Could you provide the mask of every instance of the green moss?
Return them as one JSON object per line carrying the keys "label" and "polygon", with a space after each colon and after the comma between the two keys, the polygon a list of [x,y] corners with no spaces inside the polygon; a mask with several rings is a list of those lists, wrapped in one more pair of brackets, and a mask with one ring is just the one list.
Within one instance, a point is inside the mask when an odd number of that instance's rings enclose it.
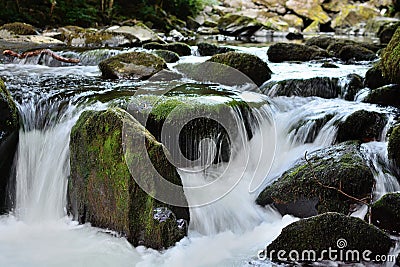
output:
{"label": "green moss", "polygon": [[398,126],[395,126],[391,133],[389,137],[388,148],[388,155],[389,159],[393,160],[397,166],[400,166],[400,125],[396,125]]}
{"label": "green moss", "polygon": [[31,25],[24,23],[19,22],[16,22],[12,23],[4,24],[4,25],[0,27],[0,30],[6,30],[18,35],[37,35],[37,33],[34,27]]}
{"label": "green moss", "polygon": [[384,51],[382,55],[381,66],[383,76],[387,79],[392,83],[400,84],[400,28],[398,28],[387,46]]}

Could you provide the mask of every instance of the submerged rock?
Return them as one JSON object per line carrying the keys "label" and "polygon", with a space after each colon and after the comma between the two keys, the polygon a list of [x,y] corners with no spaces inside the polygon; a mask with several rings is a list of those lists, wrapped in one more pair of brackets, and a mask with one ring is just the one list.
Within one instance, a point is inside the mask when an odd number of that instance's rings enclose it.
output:
{"label": "submerged rock", "polygon": [[190,46],[184,43],[177,42],[168,44],[163,44],[152,42],[153,43],[148,43],[143,45],[144,50],[145,49],[154,50],[166,50],[171,51],[176,53],[180,56],[187,56],[191,55],[191,50]]}
{"label": "submerged rock", "polygon": [[277,43],[272,45],[271,45],[267,52],[268,57],[269,61],[278,63],[286,61],[308,61],[323,58],[329,57],[329,54],[324,50],[317,47],[312,46],[308,46],[300,44],[290,43]]}
{"label": "submerged rock", "polygon": [[132,78],[142,80],[150,78],[150,77],[163,69],[167,68],[166,62],[161,58],[155,55],[143,52],[131,52],[117,55],[100,62],[99,67],[102,73],[103,78],[117,79],[120,78]]}
{"label": "submerged rock", "polygon": [[[71,212],[80,223],[90,222],[92,225],[113,230],[124,234],[133,245],[142,245],[157,249],[168,248],[185,236],[186,232],[179,227],[175,218],[189,220],[188,208],[175,207],[161,202],[148,195],[137,183],[138,179],[153,187],[152,193],[157,196],[159,192],[158,180],[154,174],[155,170],[166,180],[177,185],[181,185],[181,180],[174,166],[170,164],[164,151],[164,146],[156,140],[142,125],[126,112],[120,109],[113,108],[105,111],[85,111],[72,129],[70,146],[71,154],[71,172],[68,191]],[[174,197],[181,199],[182,203],[187,202],[182,189],[181,191],[174,191]],[[158,209],[164,208],[172,212],[160,219]],[[140,147],[144,148],[143,152]]]}
{"label": "submerged rock", "polygon": [[382,55],[381,64],[380,64],[383,76],[391,83],[400,84],[400,63],[399,65],[400,59],[400,28],[397,29],[391,40],[385,49]]}
{"label": "submerged rock", "polygon": [[400,85],[396,84],[392,84],[375,89],[371,90],[363,101],[363,102],[381,105],[385,106],[389,106],[400,107]]}
{"label": "submerged rock", "polygon": [[0,27],[0,30],[5,30],[10,32],[14,34],[21,35],[36,35],[38,34],[34,27],[32,25],[24,23],[18,22],[15,22],[11,23],[5,24]]}
{"label": "submerged rock", "polygon": [[400,193],[390,193],[385,195],[371,206],[371,219],[372,223],[378,227],[387,231],[393,234],[400,234]]}
{"label": "submerged rock", "polygon": [[[268,205],[273,204],[282,215],[289,214],[303,218],[330,211],[348,214],[351,206],[355,201],[346,197],[333,189],[327,188],[327,186],[338,188],[350,195],[357,198],[362,199],[370,196],[374,182],[373,174],[363,158],[359,150],[359,145],[351,143],[344,143],[342,144],[319,150],[309,154],[308,158],[313,168],[304,160],[300,160],[296,165],[287,171],[276,181],[261,192],[256,201],[259,205]],[[304,203],[309,203],[305,207]]]}
{"label": "submerged rock", "polygon": [[214,44],[202,42],[197,44],[198,48],[198,53],[199,51],[200,56],[212,56],[218,54],[230,52],[235,50],[231,48],[218,46]]}
{"label": "submerged rock", "polygon": [[6,88],[3,81],[0,78],[0,115],[1,113],[0,122],[0,214],[6,212],[9,207],[6,205],[10,204],[8,189],[13,186],[9,183],[12,179],[10,178],[15,152],[16,154],[18,140],[19,120],[19,114],[16,105],[9,92]]}
{"label": "submerged rock", "polygon": [[[287,260],[293,262],[297,259],[289,259],[290,256],[296,257],[296,253],[289,256],[289,251],[297,251],[299,256],[298,262],[314,262],[318,259],[331,260],[329,251],[334,252],[333,254],[337,256],[337,260],[343,262],[359,262],[363,261],[363,252],[368,250],[372,252],[368,256],[370,261],[374,260],[377,255],[387,255],[393,244],[389,236],[379,229],[358,218],[346,216],[342,214],[330,212],[307,219],[300,220],[289,225],[283,229],[281,233],[267,248],[267,256],[270,256],[269,252],[275,251],[272,255],[272,260],[276,261],[283,260],[278,258],[278,251],[282,250],[286,251]],[[355,254],[345,252],[349,251],[359,251],[358,259]],[[342,258],[339,258],[341,249],[343,251]],[[310,251],[315,251],[315,256],[313,255]],[[349,257],[355,257],[350,260]]]}
{"label": "submerged rock", "polygon": [[387,121],[386,115],[378,113],[373,111],[360,110],[353,113],[349,116],[342,122],[338,124],[337,142],[342,142],[352,140],[357,140],[365,142],[379,140],[380,136],[381,135]]}
{"label": "submerged rock", "polygon": [[231,36],[251,36],[257,31],[263,27],[261,23],[256,20],[249,17],[240,15],[232,14],[228,14],[220,18],[218,22],[218,28],[220,33]]}

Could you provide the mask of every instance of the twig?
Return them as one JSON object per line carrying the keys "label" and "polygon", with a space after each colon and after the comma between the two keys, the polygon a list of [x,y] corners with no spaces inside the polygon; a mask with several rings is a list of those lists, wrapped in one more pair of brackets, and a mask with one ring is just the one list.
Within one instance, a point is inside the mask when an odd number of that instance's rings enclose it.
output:
{"label": "twig", "polygon": [[71,63],[79,63],[80,61],[79,59],[71,58],[67,58],[63,57],[48,49],[41,49],[39,50],[31,51],[20,54],[11,50],[5,50],[3,51],[3,55],[11,56],[16,57],[20,59],[23,59],[29,57],[37,56],[42,54],[46,54],[49,55],[55,59],[62,62]]}

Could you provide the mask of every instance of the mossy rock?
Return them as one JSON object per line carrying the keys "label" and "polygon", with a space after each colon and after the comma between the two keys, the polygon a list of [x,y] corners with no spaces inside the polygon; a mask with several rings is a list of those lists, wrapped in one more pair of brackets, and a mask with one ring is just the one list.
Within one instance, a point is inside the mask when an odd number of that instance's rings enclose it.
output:
{"label": "mossy rock", "polygon": [[166,50],[155,50],[154,53],[158,56],[164,59],[166,63],[174,63],[178,61],[180,59],[178,54],[174,52]]}
{"label": "mossy rock", "polygon": [[347,78],[342,90],[342,97],[346,100],[350,101],[354,101],[357,94],[360,90],[364,88],[363,78],[360,75],[353,73],[346,75],[346,79]]}
{"label": "mossy rock", "polygon": [[313,77],[315,78],[303,79],[291,79],[279,81],[275,81],[269,82],[262,88],[263,93],[270,96],[295,96],[308,97],[315,96],[328,99],[333,98],[337,98],[341,93],[341,88],[338,78],[322,77]]}
{"label": "mossy rock", "polygon": [[[342,255],[352,255],[345,252],[358,250],[359,254],[359,259],[346,259],[350,262],[360,262],[362,259],[362,253],[368,250],[372,252],[368,257],[372,260],[379,255],[387,255],[393,244],[389,236],[379,229],[358,218],[348,216],[338,213],[329,212],[311,218],[300,220],[289,225],[284,228],[281,233],[267,248],[267,255],[274,250],[272,261],[279,261],[277,251],[283,250],[286,251],[286,257],[288,257],[290,251],[297,251],[301,257],[303,254],[306,258],[298,260],[305,262],[315,262],[316,260],[309,254],[302,252],[315,251],[317,259],[322,257],[325,260],[330,260],[328,251],[343,251]],[[340,253],[332,253],[337,257]],[[347,261],[344,256],[341,261]]]}
{"label": "mossy rock", "polygon": [[[70,211],[80,223],[90,222],[92,225],[113,230],[124,234],[133,245],[142,245],[157,249],[167,248],[173,245],[185,235],[185,231],[179,228],[175,218],[189,220],[188,209],[170,206],[155,199],[143,191],[137,183],[138,179],[145,182],[153,188],[153,194],[157,196],[157,179],[154,175],[154,169],[165,179],[177,185],[181,185],[181,180],[174,166],[169,163],[162,144],[156,141],[154,137],[138,122],[126,112],[117,108],[113,108],[103,111],[84,111],[71,131],[70,151],[71,175],[70,175],[68,192],[70,204]],[[157,210],[160,206],[172,211],[174,215],[168,216],[161,222]],[[183,202],[187,202],[182,189],[175,197],[180,198]],[[129,138],[123,140],[123,134]],[[139,148],[143,146],[144,152]]]}
{"label": "mossy rock", "polygon": [[321,66],[321,68],[338,68],[340,67],[335,64],[330,62],[324,62]]}
{"label": "mossy rock", "polygon": [[388,155],[389,159],[393,160],[397,167],[400,167],[400,125],[398,125],[394,127],[390,134],[388,144]]}
{"label": "mossy rock", "polygon": [[331,113],[325,115],[321,117],[321,116],[310,118],[305,117],[296,123],[297,124],[292,125],[288,131],[289,135],[294,136],[295,138],[295,142],[300,144],[309,143],[313,143],[318,135],[321,129],[333,118],[335,114]]}
{"label": "mossy rock", "polygon": [[323,49],[327,49],[330,44],[336,40],[334,37],[326,36],[321,35],[321,36],[312,37],[308,39],[305,41],[305,45],[310,46],[315,46],[319,47]]}
{"label": "mossy rock", "polygon": [[217,54],[225,53],[234,51],[234,49],[226,47],[222,47],[214,44],[203,42],[197,44],[198,48],[198,53],[199,51],[200,56],[213,56]]}
{"label": "mossy rock", "polygon": [[15,22],[11,23],[5,24],[0,27],[0,30],[6,30],[12,33],[19,35],[36,35],[38,34],[34,27],[32,25],[24,23],[18,22]]}
{"label": "mossy rock", "polygon": [[268,57],[269,61],[273,62],[278,63],[286,61],[303,61],[301,62],[307,61],[330,57],[328,53],[324,50],[317,47],[312,46],[308,46],[300,44],[290,43],[277,43],[272,45],[271,45],[267,52]]}
{"label": "mossy rock", "polygon": [[400,84],[400,28],[397,29],[391,40],[385,49],[382,55],[381,64],[381,68],[383,76],[391,83]]}
{"label": "mossy rock", "polygon": [[371,89],[374,89],[390,84],[390,82],[385,76],[384,78],[380,64],[381,63],[376,64],[367,71],[365,76],[364,83],[365,87],[367,87]]}
{"label": "mossy rock", "polygon": [[310,166],[305,160],[301,160],[286,172],[276,181],[261,192],[256,201],[259,205],[268,205],[272,204],[283,214],[291,214],[298,217],[308,217],[326,212],[339,212],[345,214],[349,214],[351,205],[355,203],[354,200],[344,196],[336,190],[325,187],[327,186],[337,188],[354,197],[361,199],[369,197],[372,191],[374,180],[373,174],[363,158],[359,150],[359,145],[355,143],[342,143],[342,144],[319,150],[312,153],[308,156],[309,161],[313,167]]}
{"label": "mossy rock", "polygon": [[152,42],[150,43],[144,44],[143,47],[144,49],[153,50],[166,50],[171,51],[176,53],[180,56],[187,56],[191,55],[191,50],[190,46],[184,43],[177,42],[173,43],[166,44],[162,44],[154,42]]}
{"label": "mossy rock", "polygon": [[372,205],[371,210],[371,220],[373,224],[382,229],[386,230],[392,234],[400,235],[400,193],[390,193],[385,195]]}
{"label": "mossy rock", "polygon": [[338,124],[337,142],[342,142],[352,140],[358,140],[364,142],[379,140],[380,136],[387,121],[386,115],[378,113],[378,112],[362,110],[358,110],[349,116],[342,122]]}
{"label": "mossy rock", "polygon": [[321,1],[315,0],[302,1],[298,0],[292,0],[290,1],[284,1],[285,5],[288,9],[293,10],[296,14],[300,16],[308,19],[311,21],[315,21],[319,23],[324,24],[328,23],[331,19],[328,14],[324,11],[321,5]]}
{"label": "mossy rock", "polygon": [[367,21],[380,15],[379,10],[373,7],[364,5],[345,5],[341,10],[339,14],[332,20],[331,24],[334,29],[351,27],[363,22]]}
{"label": "mossy rock", "polygon": [[400,25],[400,22],[395,22],[397,23],[389,23],[385,25],[380,29],[379,30],[377,34],[380,40],[380,43],[383,44],[388,44],[392,38],[397,29]]}
{"label": "mossy rock", "polygon": [[13,164],[14,156],[16,152],[17,148],[19,133],[19,113],[15,103],[10,93],[6,88],[3,81],[0,78],[0,115],[1,113],[0,122],[0,214],[6,212],[10,207],[11,202],[8,190],[11,181],[10,176]]}
{"label": "mossy rock", "polygon": [[222,34],[230,36],[251,36],[257,31],[263,27],[263,24],[252,18],[245,16],[234,14],[227,14],[219,19],[218,24],[218,29]]}
{"label": "mossy rock", "polygon": [[392,84],[375,89],[371,90],[370,91],[363,101],[363,102],[368,103],[376,104],[384,106],[389,106],[400,107],[400,85],[394,84]]}
{"label": "mossy rock", "polygon": [[338,53],[338,57],[342,60],[344,61],[348,61],[352,60],[353,61],[371,61],[377,58],[377,55],[372,51],[368,49],[361,46],[355,45],[346,45],[341,48]]}
{"label": "mossy rock", "polygon": [[233,68],[241,72],[249,77],[257,86],[261,86],[264,82],[270,79],[272,72],[268,66],[269,65],[257,56],[245,53],[233,52],[227,52],[229,53],[218,54],[210,58],[207,62],[211,62],[223,64]]}
{"label": "mossy rock", "polygon": [[143,52],[131,52],[117,55],[100,62],[99,67],[102,73],[103,78],[117,79],[118,78],[131,78],[140,80],[144,80],[149,78],[153,75],[162,70],[167,68],[166,62],[161,58],[155,55]]}

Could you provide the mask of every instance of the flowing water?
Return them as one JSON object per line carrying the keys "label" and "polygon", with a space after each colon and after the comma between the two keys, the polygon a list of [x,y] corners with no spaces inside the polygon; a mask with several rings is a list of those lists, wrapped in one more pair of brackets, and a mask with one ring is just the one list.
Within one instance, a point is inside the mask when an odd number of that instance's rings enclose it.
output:
{"label": "flowing water", "polygon": [[[395,118],[391,110],[367,104],[336,99],[288,97],[276,97],[256,96],[269,101],[269,105],[254,111],[257,119],[252,127],[253,137],[250,141],[233,143],[233,153],[230,162],[215,164],[204,170],[179,169],[184,185],[207,185],[211,179],[216,179],[209,190],[200,194],[185,190],[189,204],[204,203],[204,196],[224,195],[206,205],[196,205],[190,209],[191,217],[188,236],[171,248],[161,252],[142,247],[134,248],[123,238],[112,232],[86,225],[79,225],[66,215],[66,191],[69,172],[69,134],[80,113],[86,109],[105,109],[108,101],[97,101],[114,90],[124,95],[145,83],[126,81],[117,83],[101,80],[96,64],[105,57],[122,52],[118,50],[94,50],[81,53],[65,52],[83,58],[82,66],[71,66],[54,61],[48,58],[37,58],[0,65],[0,76],[5,77],[7,86],[19,104],[23,122],[15,165],[16,177],[16,194],[13,212],[0,217],[0,266],[271,266],[269,262],[257,260],[257,252],[278,236],[282,228],[297,219],[290,216],[281,217],[276,211],[255,205],[255,199],[261,189],[272,182],[308,152],[332,145],[335,141],[337,130],[336,123],[358,110],[364,109],[386,114],[389,119],[379,141],[362,144],[362,151],[374,173],[376,181],[374,196],[375,201],[386,192],[399,191],[400,186],[392,172],[391,165],[387,158],[387,146],[386,133]],[[306,78],[319,76],[344,77],[351,72],[364,76],[369,64],[343,65],[328,72],[320,67],[320,63],[286,63],[276,64],[268,63],[274,73],[272,79],[279,80],[287,78]],[[266,48],[239,48],[244,51],[255,54],[267,61]],[[207,57],[182,57],[181,62],[203,62]],[[316,119],[328,118],[320,128],[316,128]],[[361,209],[355,216],[362,216],[366,209]],[[241,131],[242,140],[247,140],[245,131]],[[205,143],[205,151],[211,151]],[[171,69],[177,64],[170,64]]]}

